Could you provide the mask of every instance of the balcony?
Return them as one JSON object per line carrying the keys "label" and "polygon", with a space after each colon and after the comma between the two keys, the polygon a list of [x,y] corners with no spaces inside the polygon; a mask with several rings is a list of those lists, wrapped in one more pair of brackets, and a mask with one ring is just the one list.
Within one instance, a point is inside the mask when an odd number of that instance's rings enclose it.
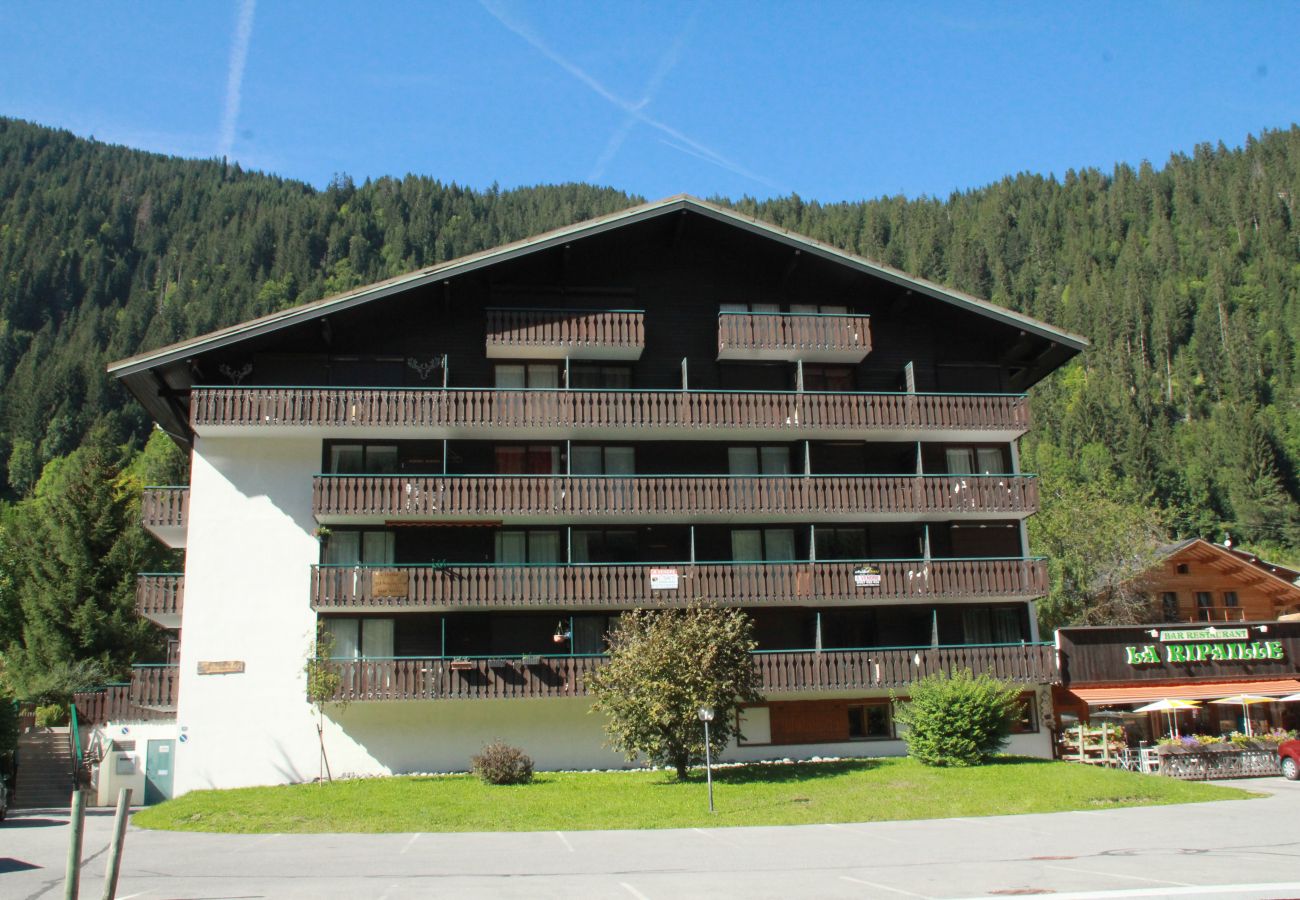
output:
{"label": "balcony", "polygon": [[178,668],[173,665],[134,666],[130,682],[109,684],[95,689],[76,692],[73,698],[80,722],[84,724],[112,722],[146,721],[173,718],[175,714],[178,682]]}
{"label": "balcony", "polygon": [[[730,606],[855,605],[913,601],[1026,600],[1044,596],[1048,589],[1046,561],[1040,559],[964,559],[879,561],[879,586],[855,574],[864,564],[851,562],[783,563],[697,563],[523,566],[461,565],[397,566],[312,566],[311,598],[313,609],[325,612],[568,609],[616,609],[683,606],[697,596]],[[676,574],[676,588],[652,587],[651,574],[657,570],[660,585],[673,581],[663,575]]]}
{"label": "balcony", "polygon": [[[903,649],[771,652],[753,654],[765,695],[821,691],[855,691],[903,689],[926,675],[963,669],[989,673],[1017,684],[1032,685],[1058,682],[1054,648],[1048,645],[1001,645]],[[342,681],[336,699],[344,701],[386,701],[456,699],[524,699],[586,696],[585,676],[604,663],[600,656],[534,656],[510,658],[441,658],[340,661],[333,663]]]}
{"label": "balcony", "polygon": [[165,665],[137,665],[132,667],[132,676],[128,695],[131,703],[142,708],[157,711],[172,712],[176,710],[179,676],[179,666],[171,664]]}
{"label": "balcony", "polygon": [[176,629],[181,627],[181,617],[184,595],[184,576],[176,573],[143,573],[137,576],[136,601],[136,610],[138,614],[153,621],[166,629]]}
{"label": "balcony", "polygon": [[186,541],[186,530],[188,514],[189,486],[150,486],[143,489],[141,504],[142,524],[146,529],[170,548],[184,548]]}
{"label": "balcony", "polygon": [[756,313],[723,312],[718,315],[718,357],[719,361],[730,360],[805,361],[803,362],[859,364],[871,350],[869,317],[864,315]]}
{"label": "balcony", "polygon": [[661,439],[742,440],[849,439],[1007,442],[1029,430],[1028,398],[1015,394],[820,393],[809,392],[532,390],[272,387],[193,388],[190,406],[191,425],[200,436],[237,436],[254,429],[267,435],[395,438],[410,437],[461,439]]}
{"label": "balcony", "polygon": [[640,310],[607,310],[488,308],[487,312],[486,356],[491,359],[525,358],[538,359],[634,360],[640,358],[645,346],[644,312]]}
{"label": "balcony", "polygon": [[953,476],[340,476],[317,476],[313,482],[313,511],[318,522],[372,524],[393,521],[429,521],[554,522],[557,516],[587,523],[650,522],[743,523],[814,517],[819,521],[914,521],[926,518],[994,519],[1023,518],[1038,510],[1038,485],[1034,475]]}

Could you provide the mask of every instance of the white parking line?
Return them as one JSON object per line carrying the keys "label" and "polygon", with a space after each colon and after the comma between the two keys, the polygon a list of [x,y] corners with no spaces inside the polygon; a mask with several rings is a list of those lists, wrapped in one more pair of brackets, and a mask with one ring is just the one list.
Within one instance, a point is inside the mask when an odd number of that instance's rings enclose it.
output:
{"label": "white parking line", "polygon": [[[1052,900],[1109,900],[1113,898],[1206,895],[1219,895],[1241,893],[1256,894],[1262,896],[1292,897],[1300,895],[1300,882],[1281,883],[1231,884],[1181,887],[1065,892],[1052,894]],[[987,900],[987,896],[977,896],[960,900]]]}
{"label": "white parking line", "polygon": [[564,845],[567,850],[571,853],[575,852],[574,848],[564,834],[556,830],[555,834]]}
{"label": "white parking line", "polygon": [[1158,879],[1141,876],[1110,872],[1102,870],[1095,870],[1062,866],[1044,865],[1045,869],[1088,875],[1102,875],[1117,878],[1136,880],[1158,884],[1174,885],[1184,887],[1192,887],[1192,884],[1168,879]]}
{"label": "white parking line", "polygon": [[922,898],[922,900],[931,900],[925,895],[919,894],[886,885],[868,881],[841,874],[840,879],[850,882],[911,897]]}
{"label": "white parking line", "polygon": [[401,852],[401,854],[404,854],[411,849],[411,848],[422,835],[422,833],[414,833]]}
{"label": "white parking line", "polygon": [[634,897],[638,900],[650,900],[647,896],[626,882],[619,882],[619,885],[629,892]]}

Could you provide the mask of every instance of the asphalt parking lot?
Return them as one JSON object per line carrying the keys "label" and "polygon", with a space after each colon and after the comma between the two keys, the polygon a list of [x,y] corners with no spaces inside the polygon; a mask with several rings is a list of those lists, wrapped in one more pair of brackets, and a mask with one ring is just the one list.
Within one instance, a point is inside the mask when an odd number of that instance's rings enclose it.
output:
{"label": "asphalt parking lot", "polygon": [[[605,897],[638,900],[734,897],[952,898],[1044,894],[1065,898],[1157,896],[1300,898],[1300,784],[1270,778],[1240,781],[1238,785],[1270,795],[1258,800],[1021,816],[840,825],[648,831],[568,831],[523,833],[245,836],[168,833],[129,829],[118,897],[241,900],[252,898],[544,898]],[[68,832],[66,811],[23,811],[0,824],[0,898],[61,898]],[[94,811],[87,820],[81,896],[100,897],[112,811]]]}

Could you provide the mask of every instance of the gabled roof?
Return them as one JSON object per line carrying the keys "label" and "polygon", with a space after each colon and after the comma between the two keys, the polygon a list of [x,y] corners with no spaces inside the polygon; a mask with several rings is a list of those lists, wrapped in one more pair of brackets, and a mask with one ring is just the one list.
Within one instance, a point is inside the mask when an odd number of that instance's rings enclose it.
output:
{"label": "gabled roof", "polygon": [[1251,554],[1223,546],[1201,538],[1192,538],[1160,547],[1158,551],[1163,564],[1177,557],[1183,557],[1212,564],[1224,574],[1230,576],[1248,573],[1250,583],[1264,583],[1275,604],[1284,605],[1300,603],[1300,583],[1286,576],[1295,572],[1286,567],[1270,564]]}
{"label": "gabled roof", "polygon": [[964,293],[925,280],[732,210],[686,195],[679,195],[582,222],[425,268],[324,299],[271,314],[109,364],[107,372],[119,378],[183,360],[196,355],[418,287],[473,272],[478,269],[636,223],[686,210],[857,270],[927,296],[1033,334],[1078,353],[1089,344],[1086,339]]}

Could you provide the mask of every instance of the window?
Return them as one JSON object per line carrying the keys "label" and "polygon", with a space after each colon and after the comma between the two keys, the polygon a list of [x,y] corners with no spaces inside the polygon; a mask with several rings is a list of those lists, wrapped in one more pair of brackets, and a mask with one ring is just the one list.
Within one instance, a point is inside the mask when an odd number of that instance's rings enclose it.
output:
{"label": "window", "polygon": [[334,474],[390,474],[398,471],[398,449],[395,445],[335,444],[329,447],[329,471]]}
{"label": "window", "polygon": [[1184,575],[1189,574],[1189,568],[1188,564],[1178,564],[1176,567],[1177,574]]}
{"label": "window", "polygon": [[632,446],[589,446],[572,446],[571,451],[570,472],[575,475],[635,475],[635,452]]}
{"label": "window", "polygon": [[560,474],[560,451],[558,447],[549,445],[533,445],[531,446],[500,446],[495,448],[496,473],[503,475],[543,475]]}
{"label": "window", "polygon": [[569,371],[571,389],[602,390],[625,390],[632,388],[632,370],[630,366],[620,365],[575,364],[571,363]]}
{"label": "window", "polygon": [[848,707],[848,735],[850,740],[888,739],[892,736],[890,707],[887,703],[863,705],[852,705]]}
{"label": "window", "polygon": [[804,364],[803,369],[803,387],[805,391],[824,392],[842,392],[855,390],[854,369],[849,366],[817,365]]}
{"label": "window", "polygon": [[732,560],[740,562],[771,561],[793,561],[796,557],[793,529],[769,528],[767,529],[736,529],[731,532]]}
{"label": "window", "polygon": [[562,561],[560,536],[560,531],[550,530],[511,530],[497,532],[495,536],[495,561],[500,564],[522,565],[527,564],[554,564]]}
{"label": "window", "polygon": [[1000,447],[949,447],[945,449],[946,473],[955,475],[972,474],[1004,474],[1007,467]]}
{"label": "window", "polygon": [[1211,592],[1196,592],[1195,596],[1198,618],[1208,621],[1212,619],[1213,613],[1213,601]]}
{"label": "window", "polygon": [[574,528],[571,534],[572,563],[611,563],[635,561],[640,558],[640,548],[637,531],[629,529],[600,529]]}
{"label": "window", "polygon": [[1227,608],[1235,608],[1239,606],[1238,594],[1234,591],[1228,591],[1223,593],[1223,606]]}
{"label": "window", "polygon": [[606,615],[577,615],[572,618],[572,629],[573,652],[579,654],[599,654],[607,652],[606,636],[617,623],[617,618]]}
{"label": "window", "polygon": [[728,466],[730,475],[787,475],[791,473],[790,456],[790,448],[786,446],[746,446],[728,448]]}
{"label": "window", "polygon": [[1161,601],[1162,617],[1167,621],[1178,621],[1180,617],[1179,612],[1177,592],[1163,592],[1161,595]]}
{"label": "window", "polygon": [[863,560],[867,555],[867,536],[864,528],[829,528],[817,527],[815,531],[816,555],[819,560]]}
{"label": "window", "polygon": [[341,659],[374,658],[391,658],[394,654],[394,640],[395,620],[390,618],[331,618],[324,620],[325,629],[333,640],[332,658]]}
{"label": "window", "polygon": [[976,607],[962,609],[962,617],[964,640],[966,644],[987,644],[992,643],[992,629],[988,609]]}
{"label": "window", "polygon": [[998,608],[991,611],[992,625],[992,633],[994,642],[1004,644],[1016,643],[1022,640],[1021,621],[1020,610],[1011,608]]}
{"label": "window", "polygon": [[848,315],[848,308],[844,305],[790,304],[790,313],[795,314]]}
{"label": "window", "polygon": [[1010,730],[1012,734],[1034,733],[1038,731],[1036,696],[1032,693],[1021,694],[1016,714],[1012,717]]}
{"label": "window", "polygon": [[495,387],[499,389],[554,389],[560,387],[559,366],[552,364],[499,364],[494,367]]}
{"label": "window", "polygon": [[394,563],[395,536],[392,532],[377,531],[333,530],[325,543],[324,563],[330,565],[380,565]]}

